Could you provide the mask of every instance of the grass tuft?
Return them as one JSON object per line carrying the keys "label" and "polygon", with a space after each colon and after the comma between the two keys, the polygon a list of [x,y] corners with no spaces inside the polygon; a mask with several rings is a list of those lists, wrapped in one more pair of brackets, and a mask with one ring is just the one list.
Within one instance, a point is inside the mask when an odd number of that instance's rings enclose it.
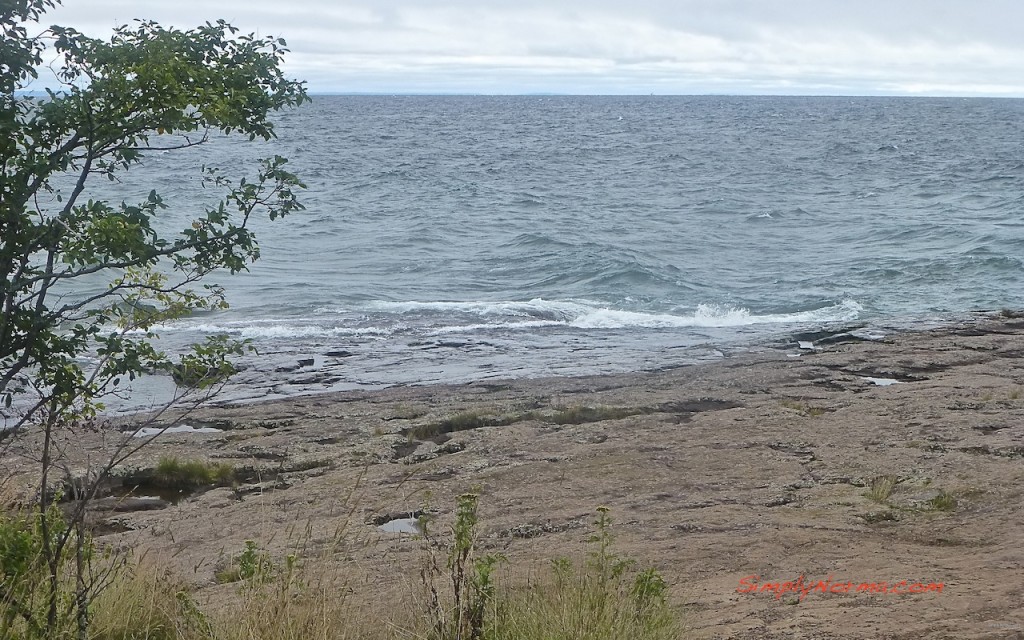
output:
{"label": "grass tuft", "polygon": [[235,482],[235,469],[230,463],[217,463],[198,460],[183,460],[173,456],[165,456],[160,458],[154,471],[151,483],[155,487],[183,489],[194,488],[212,485],[223,486],[229,486]]}
{"label": "grass tuft", "polygon": [[931,510],[937,511],[950,512],[955,511],[958,506],[958,501],[952,494],[944,490],[927,502],[928,506]]}
{"label": "grass tuft", "polygon": [[424,424],[413,428],[406,432],[411,437],[415,439],[428,439],[444,434],[486,427],[503,426],[511,424],[524,419],[524,414],[497,414],[483,410],[467,410],[450,415],[436,422]]}
{"label": "grass tuft", "polygon": [[649,413],[651,410],[641,407],[588,406],[576,405],[556,409],[554,413],[540,417],[543,421],[559,425],[575,425],[610,420],[621,419],[627,417]]}
{"label": "grass tuft", "polygon": [[875,478],[871,481],[869,490],[865,495],[876,503],[885,504],[893,492],[899,481],[897,477],[890,475],[883,475]]}
{"label": "grass tuft", "polygon": [[438,421],[418,426],[403,432],[410,437],[419,440],[432,438],[448,433],[488,427],[505,426],[527,420],[537,420],[554,425],[576,425],[617,419],[651,413],[653,409],[642,407],[586,406],[575,405],[556,408],[550,413],[535,410],[501,413],[478,409],[463,411],[448,416]]}
{"label": "grass tuft", "polygon": [[810,406],[806,403],[789,399],[784,399],[779,402],[782,407],[796,411],[804,415],[812,417],[818,417],[827,413],[827,410],[823,408]]}

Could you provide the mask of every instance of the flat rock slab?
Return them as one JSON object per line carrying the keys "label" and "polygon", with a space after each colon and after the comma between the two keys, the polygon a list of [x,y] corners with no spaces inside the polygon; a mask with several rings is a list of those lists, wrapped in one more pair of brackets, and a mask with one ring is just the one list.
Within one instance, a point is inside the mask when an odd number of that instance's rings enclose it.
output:
{"label": "flat rock slab", "polygon": [[[408,594],[417,582],[425,548],[418,536],[384,534],[375,524],[381,515],[435,510],[429,529],[446,536],[458,494],[480,492],[481,552],[498,551],[523,568],[585,551],[599,505],[611,509],[616,552],[663,572],[676,602],[684,603],[693,638],[1011,638],[1024,636],[1024,545],[1020,528],[1024,512],[1024,327],[992,318],[962,326],[885,336],[887,340],[822,344],[822,336],[797,336],[816,343],[797,358],[772,350],[669,371],[591,377],[504,381],[486,385],[414,387],[309,396],[265,403],[202,409],[189,419],[231,423],[226,437],[159,439],[138,453],[134,465],[152,464],[163,455],[244,463],[258,483],[287,471],[288,488],[248,492],[220,488],[167,509],[133,513],[131,530],[104,536],[110,543],[141,547],[167,558],[199,586],[211,585],[218,554],[244,549],[246,539],[258,539],[283,557],[291,530],[328,549],[339,530],[349,537],[343,554],[355,585],[374,584],[349,596],[373,604],[385,593]],[[741,591],[742,579],[771,583],[797,580],[869,583],[912,581],[943,583],[943,591],[915,595],[813,593],[802,599]],[[110,448],[110,433],[79,433],[68,450],[82,466]],[[452,445],[403,436],[444,420],[471,427],[450,433]],[[28,438],[9,453],[16,473],[30,473]],[[560,425],[544,418],[573,407],[584,422]],[[500,416],[501,426],[472,427],[481,421],[451,419],[461,415]],[[895,478],[890,496],[879,494],[877,477]],[[900,383],[880,387],[857,376],[897,379]]]}

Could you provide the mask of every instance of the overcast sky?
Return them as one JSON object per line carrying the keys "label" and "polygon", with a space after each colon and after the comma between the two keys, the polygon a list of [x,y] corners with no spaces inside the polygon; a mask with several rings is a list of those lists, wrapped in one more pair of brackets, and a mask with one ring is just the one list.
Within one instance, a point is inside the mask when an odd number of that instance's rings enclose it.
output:
{"label": "overcast sky", "polygon": [[729,94],[957,95],[1024,96],[1024,0],[64,0],[64,6],[46,15],[45,22],[72,26],[91,35],[108,35],[112,27],[140,17],[183,28],[222,17],[244,30],[286,38],[292,51],[286,62],[289,75],[308,81],[311,92],[432,93]]}

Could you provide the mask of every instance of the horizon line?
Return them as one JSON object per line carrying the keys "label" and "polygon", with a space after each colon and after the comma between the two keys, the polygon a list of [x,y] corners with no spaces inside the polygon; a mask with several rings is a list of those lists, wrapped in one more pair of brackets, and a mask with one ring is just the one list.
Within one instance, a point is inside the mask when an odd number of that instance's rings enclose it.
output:
{"label": "horizon line", "polygon": [[857,93],[737,93],[721,92],[665,93],[575,93],[549,92],[483,92],[461,91],[334,91],[308,91],[309,96],[381,96],[404,97],[588,97],[712,97],[817,98],[888,98],[933,99],[937,98],[950,99],[1024,99],[1024,95],[948,94]]}
{"label": "horizon line", "polygon": [[[919,94],[895,93],[735,93],[728,92],[650,93],[593,93],[529,91],[512,92],[436,91],[355,91],[313,90],[307,94],[314,97],[356,97],[360,96],[375,97],[724,97],[747,98],[887,98],[910,99],[953,99],[1016,100],[1024,99],[1024,94],[1012,95],[923,93]],[[47,90],[15,90],[13,96],[48,96]]]}

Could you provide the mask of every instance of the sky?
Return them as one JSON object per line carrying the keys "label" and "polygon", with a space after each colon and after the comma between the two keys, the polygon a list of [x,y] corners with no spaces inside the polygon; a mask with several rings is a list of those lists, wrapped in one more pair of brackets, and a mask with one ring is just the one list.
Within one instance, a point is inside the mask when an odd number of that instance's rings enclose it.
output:
{"label": "sky", "polygon": [[164,25],[186,28],[222,17],[245,31],[287,39],[291,51],[285,62],[288,76],[306,81],[312,93],[653,94],[892,95],[993,96],[1024,97],[1024,2],[1018,0],[167,0],[64,0],[64,5],[44,16],[45,23],[71,26],[97,38],[136,18],[154,19]]}

